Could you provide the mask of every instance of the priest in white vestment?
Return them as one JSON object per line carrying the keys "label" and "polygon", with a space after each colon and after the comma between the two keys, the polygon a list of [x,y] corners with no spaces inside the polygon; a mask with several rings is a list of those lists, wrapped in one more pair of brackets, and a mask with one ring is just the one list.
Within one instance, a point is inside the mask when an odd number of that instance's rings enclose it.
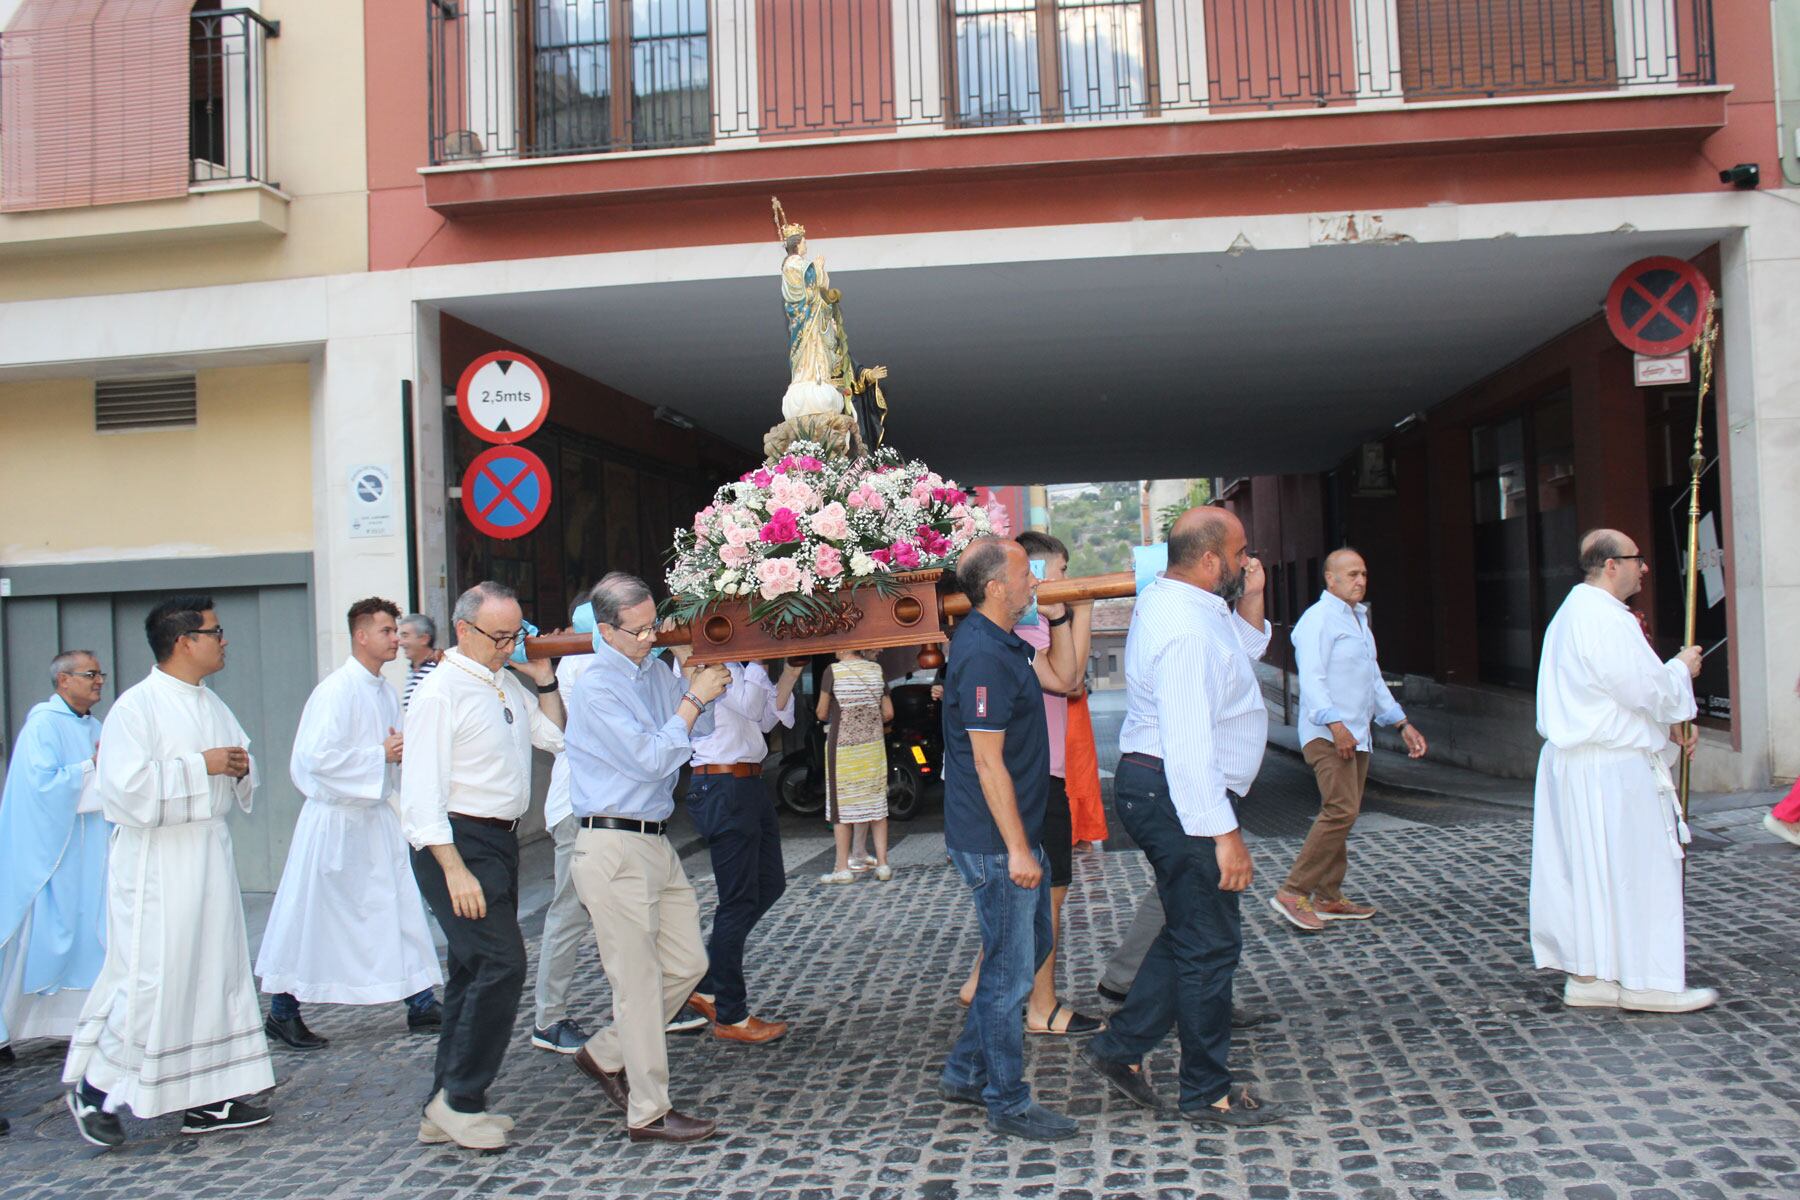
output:
{"label": "priest in white vestment", "polygon": [[75,1087],[66,1098],[82,1138],[98,1146],[116,1146],[125,1139],[116,1111],[126,1106],[140,1119],[185,1110],[182,1133],[201,1134],[265,1123],[271,1112],[238,1098],[274,1087],[274,1080],[248,955],[241,896],[226,819],[234,805],[248,813],[257,777],[247,735],[229,709],[203,682],[225,665],[226,637],[207,595],[181,595],[158,604],[146,618],[146,632],[157,663],[146,679],[121,694],[107,716],[96,765],[96,785],[106,819],[116,827],[110,855],[106,955],[72,1041],[62,1078]]}
{"label": "priest in white vestment", "polygon": [[290,777],[305,798],[254,970],[272,999],[265,1032],[293,1049],[322,1049],[329,1041],[305,1027],[300,1002],[366,1005],[405,1001],[409,1030],[434,1033],[441,1024],[441,1010],[432,989],[444,981],[399,819],[387,800],[398,792],[403,720],[399,698],[379,672],[397,656],[399,608],[390,601],[369,597],[348,609],[352,657],[319,684],[303,709],[291,756]]}
{"label": "priest in white vestment", "polygon": [[1681,1013],[1707,1007],[1718,998],[1712,989],[1686,987],[1682,869],[1687,836],[1669,766],[1682,749],[1691,754],[1695,736],[1671,727],[1696,715],[1692,683],[1700,667],[1700,648],[1690,646],[1668,662],[1659,661],[1625,600],[1639,591],[1648,568],[1634,541],[1615,530],[1595,530],[1584,536],[1579,554],[1585,580],[1572,589],[1546,631],[1537,690],[1537,729],[1545,739],[1536,779],[1529,929],[1536,967],[1567,972],[1563,1001],[1570,1006]]}
{"label": "priest in white vestment", "polygon": [[92,788],[101,723],[91,712],[101,699],[105,675],[92,651],[72,650],[57,655],[50,665],[55,694],[32,708],[14,742],[0,799],[0,1046],[41,1037],[69,1039],[103,961],[108,830]]}

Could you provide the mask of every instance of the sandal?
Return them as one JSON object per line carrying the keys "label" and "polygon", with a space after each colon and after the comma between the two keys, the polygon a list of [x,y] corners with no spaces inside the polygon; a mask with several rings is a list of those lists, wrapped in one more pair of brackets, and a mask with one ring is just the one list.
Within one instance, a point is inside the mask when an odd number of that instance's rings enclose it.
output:
{"label": "sandal", "polygon": [[[1097,1033],[1106,1027],[1103,1020],[1067,1007],[1059,1001],[1053,1007],[1044,1028],[1037,1028],[1027,1023],[1025,1030],[1027,1034],[1039,1036],[1072,1037],[1088,1036]],[[1069,1014],[1067,1022],[1062,1029],[1055,1028],[1058,1015],[1065,1012]]]}
{"label": "sandal", "polygon": [[835,885],[846,885],[855,882],[855,876],[848,870],[822,873],[819,878],[820,884]]}
{"label": "sandal", "polygon": [[853,857],[848,860],[848,869],[852,872],[860,873],[868,871],[874,868],[875,864],[874,860],[864,857]]}

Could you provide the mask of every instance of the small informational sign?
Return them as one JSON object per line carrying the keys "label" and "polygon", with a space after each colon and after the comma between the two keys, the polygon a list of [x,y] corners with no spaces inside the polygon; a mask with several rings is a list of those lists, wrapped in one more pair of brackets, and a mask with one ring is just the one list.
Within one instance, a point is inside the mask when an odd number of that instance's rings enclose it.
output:
{"label": "small informational sign", "polygon": [[1619,342],[1637,353],[1653,356],[1671,355],[1692,345],[1702,330],[1713,292],[1704,275],[1692,264],[1676,258],[1659,256],[1639,260],[1623,270],[1610,287],[1604,306],[1609,327]]}
{"label": "small informational sign", "polygon": [[390,472],[383,466],[370,464],[356,467],[350,472],[348,490],[349,538],[387,537],[395,533],[395,509]]}
{"label": "small informational sign", "polygon": [[1692,380],[1690,352],[1684,351],[1676,355],[1665,357],[1654,357],[1642,354],[1634,354],[1634,378],[1637,387],[1648,387],[1687,384]]}
{"label": "small informational sign", "polygon": [[1166,541],[1145,546],[1132,546],[1136,594],[1141,597],[1154,579],[1168,569],[1168,549]]}
{"label": "small informational sign", "polygon": [[483,452],[470,464],[462,480],[461,501],[466,517],[479,532],[495,538],[508,539],[524,536],[536,528],[548,511],[551,500],[551,485],[548,469],[539,457],[522,447],[502,445]]}
{"label": "small informational sign", "polygon": [[456,396],[459,415],[466,428],[479,439],[498,444],[518,443],[538,430],[547,417],[551,394],[547,377],[536,362],[517,352],[503,350],[486,353],[470,363],[459,379]]}

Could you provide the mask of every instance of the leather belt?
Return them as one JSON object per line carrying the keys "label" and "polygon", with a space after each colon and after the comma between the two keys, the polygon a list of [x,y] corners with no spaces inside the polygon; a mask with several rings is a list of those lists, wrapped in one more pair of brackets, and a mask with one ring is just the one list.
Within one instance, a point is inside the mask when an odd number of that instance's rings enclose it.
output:
{"label": "leather belt", "polygon": [[611,829],[659,836],[665,833],[667,826],[667,821],[648,821],[602,816],[585,816],[579,818],[580,826],[586,829]]}
{"label": "leather belt", "polygon": [[729,775],[736,778],[749,778],[761,776],[764,770],[760,763],[737,763],[735,764],[718,764],[696,765],[692,767],[692,774],[699,776]]}
{"label": "leather belt", "polygon": [[1135,752],[1129,752],[1121,755],[1121,762],[1129,763],[1152,770],[1160,772],[1164,771],[1164,764],[1161,758],[1151,755]]}
{"label": "leather belt", "polygon": [[515,831],[519,823],[518,819],[508,820],[452,812],[448,814],[450,819],[503,829],[510,832]]}

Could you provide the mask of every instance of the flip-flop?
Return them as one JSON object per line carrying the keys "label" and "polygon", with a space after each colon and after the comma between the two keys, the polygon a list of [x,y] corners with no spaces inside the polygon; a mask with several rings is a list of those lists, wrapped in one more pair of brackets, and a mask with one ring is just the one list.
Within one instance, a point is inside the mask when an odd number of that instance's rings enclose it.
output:
{"label": "flip-flop", "polygon": [[[1073,1009],[1067,1009],[1059,1001],[1053,1007],[1044,1028],[1035,1028],[1027,1024],[1025,1028],[1026,1033],[1034,1036],[1077,1037],[1092,1035],[1105,1028],[1105,1021]],[[1055,1028],[1056,1016],[1066,1010],[1069,1014],[1069,1021],[1061,1031]]]}

